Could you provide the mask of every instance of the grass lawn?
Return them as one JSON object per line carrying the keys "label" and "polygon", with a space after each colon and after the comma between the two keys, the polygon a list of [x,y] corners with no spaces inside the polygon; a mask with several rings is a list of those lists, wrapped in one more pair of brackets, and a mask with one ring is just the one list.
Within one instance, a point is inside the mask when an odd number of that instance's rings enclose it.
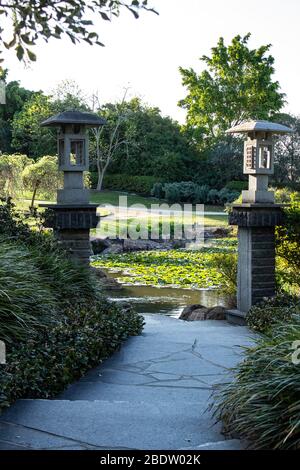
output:
{"label": "grass lawn", "polygon": [[[101,215],[107,215],[109,208],[107,210],[103,207],[108,205],[119,206],[119,196],[127,196],[127,204],[128,208],[135,204],[141,204],[150,209],[152,204],[166,204],[166,202],[155,198],[148,197],[148,198],[138,195],[115,191],[109,191],[95,192],[95,191],[91,193],[90,202],[100,204],[103,208],[98,210]],[[224,212],[224,207],[220,206],[205,206],[205,212],[216,212],[216,215],[209,214],[202,217],[202,215],[195,217],[194,221],[206,227],[213,226],[226,226],[228,223],[228,216],[226,212]],[[133,212],[127,215],[126,212],[120,213],[117,221],[102,219],[101,224],[102,227],[106,226],[105,232],[108,236],[115,233],[115,226],[124,227],[128,224],[137,224],[140,219],[144,220],[147,216],[147,212],[136,215]],[[31,194],[26,192],[23,196],[16,200],[17,209],[27,212],[31,202]],[[53,203],[56,201],[51,201],[42,194],[38,194],[35,204],[37,208],[40,203]],[[180,215],[174,215],[174,224],[181,224],[181,219]],[[156,220],[160,216],[152,215],[152,220]],[[98,232],[92,229],[91,234],[94,235]],[[166,221],[167,217],[161,217]],[[45,209],[41,208],[41,212]],[[219,212],[223,212],[223,214],[219,214]]]}

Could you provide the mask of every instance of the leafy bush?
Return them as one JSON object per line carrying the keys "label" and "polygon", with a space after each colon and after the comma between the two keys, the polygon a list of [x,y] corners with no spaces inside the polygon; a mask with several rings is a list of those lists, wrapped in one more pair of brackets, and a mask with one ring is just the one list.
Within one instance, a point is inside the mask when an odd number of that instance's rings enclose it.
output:
{"label": "leafy bush", "polygon": [[[111,190],[131,192],[136,193],[147,196],[151,195],[151,191],[154,184],[161,181],[159,178],[152,176],[141,176],[121,174],[114,174],[108,175],[108,174],[104,176],[104,181],[103,188]],[[91,171],[90,175],[91,187],[96,189],[97,183],[97,173]]]}
{"label": "leafy bush", "polygon": [[243,181],[239,180],[241,181],[231,181],[226,184],[226,188],[231,191],[239,193],[243,191],[241,190],[246,190],[248,187],[248,181]]}
{"label": "leafy bush", "polygon": [[115,351],[127,337],[140,334],[143,324],[143,318],[132,311],[128,312],[120,310],[116,305],[98,297],[97,301],[75,303],[70,300],[68,305],[61,314],[59,321],[54,325],[34,334],[28,340],[7,347],[7,365],[0,365],[0,408],[7,406],[18,398],[47,398],[52,397],[63,390],[67,385],[81,376],[90,368],[97,365]]}
{"label": "leafy bush", "polygon": [[227,299],[227,303],[232,307],[236,306],[237,280],[237,253],[215,253],[212,260],[212,265],[222,276],[222,282],[220,286],[220,290]]}
{"label": "leafy bush", "polygon": [[52,396],[68,383],[81,375],[89,368],[113,352],[128,335],[138,334],[141,330],[143,321],[141,317],[133,312],[123,312],[115,305],[102,298],[95,276],[91,270],[71,259],[63,249],[48,235],[43,232],[32,232],[17,214],[10,199],[0,207],[0,339],[5,341],[7,346],[7,365],[0,365],[0,408],[10,403],[18,397],[41,397]]}
{"label": "leafy bush", "polygon": [[289,323],[282,322],[274,326],[269,332],[268,336],[261,336],[256,339],[254,347],[245,348],[245,360],[233,369],[235,379],[226,384],[221,384],[215,396],[215,414],[219,420],[223,420],[224,430],[227,434],[241,437],[250,442],[251,447],[255,449],[300,449],[300,422],[299,418],[300,400],[300,366],[293,359],[299,359],[299,355],[295,350],[295,341],[299,342],[300,332],[300,315],[294,315]]}
{"label": "leafy bush", "polygon": [[293,293],[300,295],[300,224],[300,197],[295,193],[291,195],[291,202],[289,207],[284,209],[285,216],[284,225],[276,228],[276,251],[278,259],[277,268],[277,276],[280,287]]}
{"label": "leafy bush", "polygon": [[212,204],[223,204],[234,201],[238,195],[238,193],[228,190],[226,187],[219,191],[215,189],[210,189],[208,185],[201,185],[191,182],[182,182],[161,184],[152,188],[152,194],[159,194],[161,198],[165,198],[170,203],[182,203],[205,204],[209,203]]}
{"label": "leafy bush", "polygon": [[294,313],[300,313],[300,300],[296,297],[288,295],[285,293],[279,293],[276,297],[267,299],[252,307],[246,317],[247,324],[252,330],[264,333],[267,333],[270,328],[276,323],[281,322],[288,322]]}
{"label": "leafy bush", "polygon": [[164,189],[164,184],[160,182],[154,184],[151,190],[151,196],[155,197],[159,199],[161,199],[163,198],[165,194]]}

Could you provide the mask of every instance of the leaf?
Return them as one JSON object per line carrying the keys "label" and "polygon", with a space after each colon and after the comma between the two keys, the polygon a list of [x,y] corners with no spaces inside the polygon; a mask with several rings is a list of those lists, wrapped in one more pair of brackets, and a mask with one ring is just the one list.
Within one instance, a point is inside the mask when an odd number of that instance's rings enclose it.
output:
{"label": "leaf", "polygon": [[20,62],[23,58],[24,54],[24,49],[19,43],[16,48],[16,53],[17,57],[19,60]]}
{"label": "leaf", "polygon": [[36,57],[35,52],[34,54],[31,50],[27,49],[26,50],[27,54],[29,59],[32,61],[36,61]]}

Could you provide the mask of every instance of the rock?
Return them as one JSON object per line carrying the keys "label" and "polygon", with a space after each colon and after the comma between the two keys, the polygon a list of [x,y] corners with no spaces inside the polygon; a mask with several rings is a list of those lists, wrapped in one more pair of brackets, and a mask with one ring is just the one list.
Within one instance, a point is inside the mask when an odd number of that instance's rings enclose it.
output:
{"label": "rock", "polygon": [[111,242],[107,239],[91,238],[91,244],[94,255],[100,254],[101,253],[111,245]]}
{"label": "rock", "polygon": [[137,240],[125,239],[123,244],[124,250],[125,251],[145,251],[152,250],[161,249],[162,245],[160,242],[158,242],[150,240],[143,240],[139,239]]}
{"label": "rock", "polygon": [[181,314],[179,318],[188,321],[193,321],[216,320],[226,320],[226,308],[219,306],[217,306],[210,308],[205,307],[199,304],[195,304],[186,307]]}
{"label": "rock", "polygon": [[214,238],[223,238],[228,237],[228,236],[230,232],[230,228],[228,227],[215,227],[210,230],[211,236]]}
{"label": "rock", "polygon": [[102,251],[103,256],[104,255],[111,254],[118,254],[123,252],[123,247],[122,245],[118,243],[119,244],[113,244],[111,245],[107,248]]}
{"label": "rock", "polygon": [[89,268],[93,271],[97,278],[107,278],[107,275],[102,269],[90,266],[92,267]]}
{"label": "rock", "polygon": [[188,306],[184,308],[179,318],[183,320],[188,320],[193,311],[197,309],[201,309],[205,308],[205,307],[199,304],[191,304],[193,305],[188,305]]}
{"label": "rock", "polygon": [[116,279],[107,277],[106,278],[102,278],[100,279],[100,283],[103,288],[104,289],[108,291],[115,290],[122,290],[123,288],[122,286]]}

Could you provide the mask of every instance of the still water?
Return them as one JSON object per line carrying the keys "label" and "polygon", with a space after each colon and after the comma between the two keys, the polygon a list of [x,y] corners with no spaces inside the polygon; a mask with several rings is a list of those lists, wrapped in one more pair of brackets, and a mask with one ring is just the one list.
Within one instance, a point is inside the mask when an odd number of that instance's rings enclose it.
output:
{"label": "still water", "polygon": [[[118,302],[123,301],[127,301],[133,305],[138,313],[144,314],[147,313],[171,316],[177,318],[179,317],[184,307],[191,304],[200,304],[206,307],[212,307],[216,305],[226,306],[226,302],[217,289],[185,289],[169,287],[161,287],[130,285],[123,285],[121,290],[108,290],[108,297],[112,300]],[[110,277],[118,277],[115,273],[111,273],[107,270],[105,270]]]}

